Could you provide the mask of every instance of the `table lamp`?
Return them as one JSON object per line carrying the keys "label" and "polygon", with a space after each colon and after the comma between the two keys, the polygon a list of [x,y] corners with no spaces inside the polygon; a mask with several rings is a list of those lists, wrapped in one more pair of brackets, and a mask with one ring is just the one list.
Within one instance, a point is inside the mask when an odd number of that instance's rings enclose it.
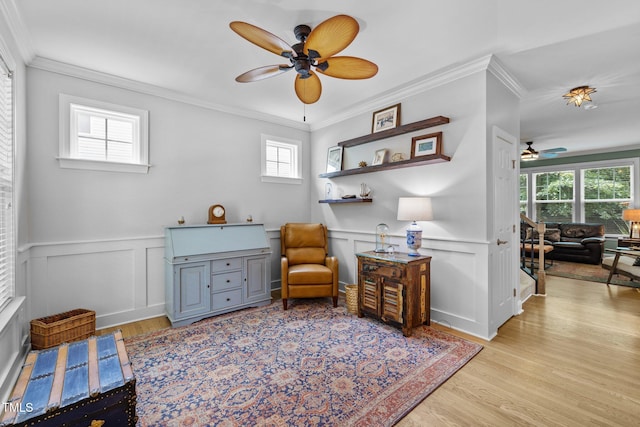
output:
{"label": "table lamp", "polygon": [[631,221],[630,232],[629,238],[640,238],[640,209],[625,209],[622,213],[623,220],[627,221]]}
{"label": "table lamp", "polygon": [[417,223],[417,221],[425,221],[433,219],[432,210],[431,199],[426,197],[400,197],[398,203],[398,210],[397,219],[400,221],[413,221],[406,230],[406,241],[409,251],[408,256],[420,256],[418,250],[422,244],[422,229]]}

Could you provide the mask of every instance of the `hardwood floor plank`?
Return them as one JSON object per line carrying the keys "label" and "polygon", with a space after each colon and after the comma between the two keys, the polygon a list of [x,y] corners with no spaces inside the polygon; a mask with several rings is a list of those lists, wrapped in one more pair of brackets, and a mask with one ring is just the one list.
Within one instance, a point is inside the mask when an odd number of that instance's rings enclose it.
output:
{"label": "hardwood floor plank", "polygon": [[[484,349],[464,367],[436,390],[398,423],[398,427],[436,426],[637,426],[640,413],[640,290],[632,288],[547,276],[547,296],[533,296],[524,303],[524,313],[512,318],[501,327],[497,336],[490,343],[434,323],[433,327],[484,345]],[[103,330],[99,334],[121,328],[124,337],[142,334],[171,326],[165,316]]]}

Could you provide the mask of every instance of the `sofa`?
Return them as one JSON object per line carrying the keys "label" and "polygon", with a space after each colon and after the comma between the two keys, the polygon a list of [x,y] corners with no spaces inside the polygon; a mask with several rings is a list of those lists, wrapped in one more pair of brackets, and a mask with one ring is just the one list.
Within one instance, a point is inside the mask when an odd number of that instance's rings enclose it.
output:
{"label": "sofa", "polygon": [[[559,260],[600,265],[603,256],[605,239],[604,232],[604,225],[595,223],[545,223],[546,228],[544,238],[544,242],[545,246],[549,245],[554,248],[545,254],[545,258],[551,260]],[[524,241],[526,244],[532,241],[537,244],[539,240],[538,232],[528,227]]]}

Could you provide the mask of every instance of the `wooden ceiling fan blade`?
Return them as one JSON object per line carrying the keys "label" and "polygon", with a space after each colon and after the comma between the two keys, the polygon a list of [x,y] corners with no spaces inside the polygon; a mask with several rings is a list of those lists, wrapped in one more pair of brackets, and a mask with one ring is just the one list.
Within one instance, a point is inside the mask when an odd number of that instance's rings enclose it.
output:
{"label": "wooden ceiling fan blade", "polygon": [[320,98],[322,89],[320,80],[316,74],[311,71],[309,71],[310,77],[303,79],[300,74],[296,75],[295,84],[295,90],[296,94],[301,101],[306,104],[313,104]]}
{"label": "wooden ceiling fan blade", "polygon": [[376,64],[367,60],[355,57],[345,56],[340,57],[332,57],[321,63],[316,67],[316,71],[328,76],[344,79],[367,79],[372,77],[377,74],[378,68]]}
{"label": "wooden ceiling fan blade", "polygon": [[312,30],[305,42],[304,53],[313,58],[328,58],[343,50],[354,40],[358,33],[359,29],[359,25],[355,19],[347,15],[337,15],[322,22]]}
{"label": "wooden ceiling fan blade", "polygon": [[239,21],[234,21],[229,24],[231,29],[239,35],[254,44],[273,53],[284,57],[297,56],[289,44],[273,34],[254,25]]}
{"label": "wooden ceiling fan blade", "polygon": [[286,72],[293,68],[292,66],[286,65],[272,65],[258,68],[248,71],[238,76],[235,80],[242,83],[251,82],[257,81],[276,76]]}

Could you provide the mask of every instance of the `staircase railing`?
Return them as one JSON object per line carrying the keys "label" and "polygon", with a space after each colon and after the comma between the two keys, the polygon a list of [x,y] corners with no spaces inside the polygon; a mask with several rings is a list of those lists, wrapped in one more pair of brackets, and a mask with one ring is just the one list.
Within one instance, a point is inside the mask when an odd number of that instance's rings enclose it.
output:
{"label": "staircase railing", "polygon": [[[534,278],[536,285],[535,294],[546,294],[546,274],[544,268],[545,264],[544,237],[546,227],[543,222],[537,223],[520,213],[521,223],[521,247],[520,251],[521,265],[521,269]],[[537,251],[534,250],[536,244],[532,238],[528,240],[525,239],[527,228],[537,231],[539,238]],[[537,263],[534,261],[537,253]],[[529,235],[533,236],[534,232]]]}

